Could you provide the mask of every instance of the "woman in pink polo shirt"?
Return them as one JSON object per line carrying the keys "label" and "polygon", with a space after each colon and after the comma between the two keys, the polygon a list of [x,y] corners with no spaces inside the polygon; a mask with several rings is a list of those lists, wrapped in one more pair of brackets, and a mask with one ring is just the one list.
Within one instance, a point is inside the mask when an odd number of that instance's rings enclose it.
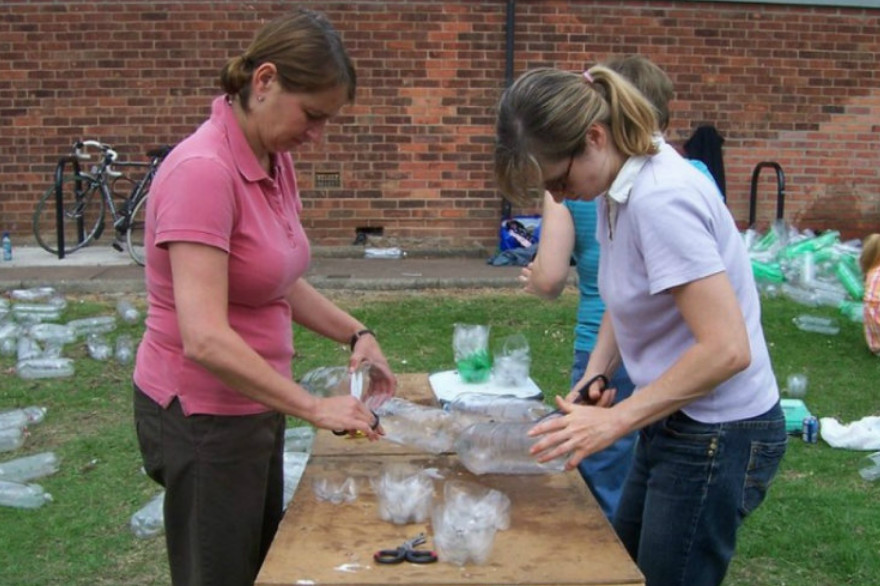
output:
{"label": "woman in pink polo shirt", "polygon": [[302,206],[290,151],[319,138],[327,121],[355,97],[356,75],[337,32],[320,14],[302,10],[265,24],[244,54],[228,61],[219,77],[224,94],[213,101],[210,118],[176,147],[163,164],[153,184],[147,209],[146,276],[149,307],[145,335],[139,348],[134,375],[134,403],[137,434],[147,474],[165,487],[165,531],[173,584],[252,585],[282,516],[284,416],[298,417],[324,429],[361,431],[374,441],[383,433],[373,412],[353,397],[316,398],[292,380],[292,322],[351,347],[351,368],[366,360],[373,365],[367,396],[380,400],[394,394],[396,381],[374,335],[362,323],[330,302],[302,278],[310,263],[310,247],[301,223]]}
{"label": "woman in pink polo shirt", "polygon": [[[567,453],[569,468],[635,430],[639,431],[635,454],[613,521],[614,529],[646,577],[648,586],[712,586],[721,584],[734,551],[738,527],[763,500],[785,451],[786,435],[778,390],[760,320],[760,305],[747,251],[733,220],[713,182],[666,144],[658,133],[656,110],[636,88],[608,67],[597,66],[582,74],[543,68],[524,73],[504,94],[498,106],[495,170],[503,193],[517,200],[548,190],[555,200],[596,200],[596,237],[600,248],[598,284],[605,311],[583,378],[591,404],[576,404],[574,392],[556,399],[563,415],[537,423],[529,433],[540,438],[532,449],[541,462]],[[630,397],[614,403],[615,391],[603,388],[622,360],[636,388]]]}

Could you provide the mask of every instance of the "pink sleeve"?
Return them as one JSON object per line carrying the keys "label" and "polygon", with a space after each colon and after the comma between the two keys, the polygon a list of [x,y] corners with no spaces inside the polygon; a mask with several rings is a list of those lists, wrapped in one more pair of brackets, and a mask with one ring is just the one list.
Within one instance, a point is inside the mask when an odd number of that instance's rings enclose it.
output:
{"label": "pink sleeve", "polygon": [[158,190],[151,191],[150,197],[155,197],[156,225],[155,245],[164,246],[171,242],[194,242],[213,246],[229,252],[231,234],[235,223],[236,207],[233,180],[228,176],[228,172],[220,163],[204,158],[190,158],[182,161],[165,177]]}

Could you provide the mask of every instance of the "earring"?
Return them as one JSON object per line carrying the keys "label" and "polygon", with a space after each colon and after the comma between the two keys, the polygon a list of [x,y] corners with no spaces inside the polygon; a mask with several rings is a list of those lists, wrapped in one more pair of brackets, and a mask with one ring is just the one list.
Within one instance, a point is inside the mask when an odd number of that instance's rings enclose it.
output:
{"label": "earring", "polygon": [[262,96],[258,96],[257,99],[258,102],[263,102],[265,98],[265,97],[261,95]]}

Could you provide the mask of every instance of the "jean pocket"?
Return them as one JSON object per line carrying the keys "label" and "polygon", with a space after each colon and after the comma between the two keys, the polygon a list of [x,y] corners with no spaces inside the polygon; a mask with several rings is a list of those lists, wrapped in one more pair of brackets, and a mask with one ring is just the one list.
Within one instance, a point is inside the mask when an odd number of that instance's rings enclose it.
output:
{"label": "jean pocket", "polygon": [[786,449],[786,441],[777,442],[752,442],[749,461],[745,476],[740,511],[743,518],[753,512],[763,501],[777,471]]}

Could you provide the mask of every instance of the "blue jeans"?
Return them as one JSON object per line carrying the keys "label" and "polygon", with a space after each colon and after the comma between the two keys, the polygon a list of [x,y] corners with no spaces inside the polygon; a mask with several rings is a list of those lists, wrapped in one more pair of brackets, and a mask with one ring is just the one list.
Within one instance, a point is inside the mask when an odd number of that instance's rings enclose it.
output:
{"label": "blue jeans", "polygon": [[[630,468],[638,433],[634,432],[621,438],[604,450],[588,456],[579,463],[578,469],[607,518],[612,519],[619,502],[625,481]],[[634,390],[634,386],[622,364],[610,380],[610,386],[617,389],[615,403],[629,397]],[[572,388],[583,375],[590,356],[590,352],[575,350],[571,381]]]}
{"label": "blue jeans", "polygon": [[764,499],[786,449],[785,419],[779,403],[767,412],[751,419],[715,424],[697,422],[679,411],[641,430],[632,467],[613,524],[619,537],[645,576],[647,586],[708,586],[722,583],[735,548],[737,530],[743,521]]}

